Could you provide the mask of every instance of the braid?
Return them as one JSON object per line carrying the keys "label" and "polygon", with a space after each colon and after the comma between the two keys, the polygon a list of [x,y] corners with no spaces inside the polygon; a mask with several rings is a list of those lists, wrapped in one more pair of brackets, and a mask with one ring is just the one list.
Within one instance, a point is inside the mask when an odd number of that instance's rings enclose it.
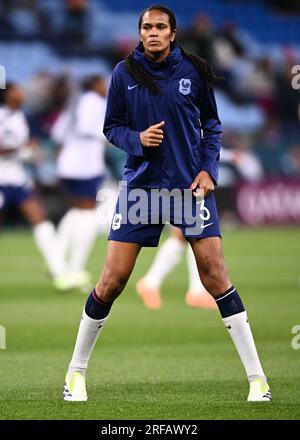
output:
{"label": "braid", "polygon": [[125,65],[129,73],[134,77],[138,84],[144,87],[149,89],[152,93],[156,95],[160,93],[160,89],[158,85],[155,83],[154,79],[149,73],[145,71],[143,67],[134,60],[133,54],[131,54],[126,57],[125,61]]}
{"label": "braid", "polygon": [[180,46],[182,52],[194,65],[202,77],[207,83],[211,83],[218,80],[222,79],[222,78],[216,75],[211,65],[204,59],[196,55],[186,51]]}

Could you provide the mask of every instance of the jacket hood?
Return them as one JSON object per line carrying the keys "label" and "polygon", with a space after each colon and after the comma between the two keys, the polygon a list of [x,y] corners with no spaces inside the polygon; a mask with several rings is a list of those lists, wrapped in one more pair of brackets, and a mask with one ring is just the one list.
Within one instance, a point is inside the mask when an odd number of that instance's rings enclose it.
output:
{"label": "jacket hood", "polygon": [[169,55],[162,61],[157,63],[149,61],[145,55],[144,47],[141,41],[133,52],[134,58],[138,63],[142,65],[147,72],[153,76],[157,77],[162,79],[167,78],[174,72],[176,68],[180,63],[182,59],[182,54],[181,49],[176,42],[171,43],[171,51]]}

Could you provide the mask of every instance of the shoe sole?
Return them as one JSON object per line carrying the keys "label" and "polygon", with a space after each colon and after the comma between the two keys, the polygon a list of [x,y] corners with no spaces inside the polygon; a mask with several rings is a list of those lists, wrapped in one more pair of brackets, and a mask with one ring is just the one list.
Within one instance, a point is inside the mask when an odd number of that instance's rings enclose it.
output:
{"label": "shoe sole", "polygon": [[271,394],[270,391],[267,391],[265,395],[258,399],[251,399],[251,401],[248,397],[247,402],[271,402],[272,400]]}
{"label": "shoe sole", "polygon": [[271,399],[269,398],[264,398],[262,399],[252,400],[248,400],[246,401],[251,403],[252,402],[271,402]]}

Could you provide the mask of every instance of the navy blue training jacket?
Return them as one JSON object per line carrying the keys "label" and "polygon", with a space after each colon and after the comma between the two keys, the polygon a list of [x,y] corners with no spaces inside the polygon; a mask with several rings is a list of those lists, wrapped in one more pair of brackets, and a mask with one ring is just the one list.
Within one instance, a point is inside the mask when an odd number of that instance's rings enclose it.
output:
{"label": "navy blue training jacket", "polygon": [[[219,120],[213,91],[201,77],[193,64],[182,52],[177,44],[173,42],[170,54],[160,63],[150,62],[145,56],[141,42],[134,52],[135,60],[143,66],[155,78],[161,90],[160,95],[155,95],[145,88],[139,85],[131,74],[127,71],[124,61],[120,62],[114,69],[109,90],[107,106],[103,132],[110,143],[125,151],[128,155],[123,180],[126,180],[129,187],[151,188],[178,188],[182,189],[189,188],[197,174],[203,170],[207,171],[217,184],[219,155],[221,143],[221,125]],[[143,147],[140,141],[140,132],[163,120],[165,124],[162,128],[164,132],[164,138],[160,146],[155,148]]]}

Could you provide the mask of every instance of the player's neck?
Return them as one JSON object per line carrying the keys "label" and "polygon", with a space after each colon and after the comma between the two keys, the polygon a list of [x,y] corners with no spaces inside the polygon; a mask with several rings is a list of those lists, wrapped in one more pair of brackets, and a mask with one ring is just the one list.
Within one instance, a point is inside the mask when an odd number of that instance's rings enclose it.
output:
{"label": "player's neck", "polygon": [[170,48],[169,46],[166,50],[159,52],[157,52],[153,53],[145,50],[145,55],[148,60],[154,63],[159,63],[163,61],[170,53]]}

